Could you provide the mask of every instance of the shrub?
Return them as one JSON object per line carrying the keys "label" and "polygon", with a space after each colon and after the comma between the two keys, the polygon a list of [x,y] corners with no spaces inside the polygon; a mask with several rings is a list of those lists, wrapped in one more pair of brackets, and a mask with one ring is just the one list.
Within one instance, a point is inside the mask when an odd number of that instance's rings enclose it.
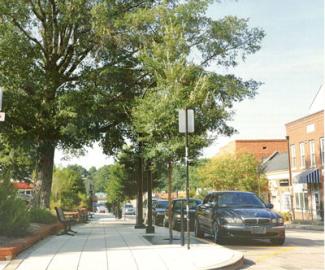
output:
{"label": "shrub", "polygon": [[279,213],[283,218],[285,222],[287,221],[291,221],[292,219],[292,214],[288,211],[281,211],[283,212],[279,212]]}
{"label": "shrub", "polygon": [[49,224],[56,223],[57,221],[57,219],[50,211],[46,209],[36,208],[31,208],[30,211],[30,221],[32,222],[45,224]]}
{"label": "shrub", "polygon": [[29,213],[26,206],[26,203],[17,197],[17,191],[12,185],[9,180],[5,180],[0,183],[0,235],[9,236],[20,236],[26,233],[29,226]]}

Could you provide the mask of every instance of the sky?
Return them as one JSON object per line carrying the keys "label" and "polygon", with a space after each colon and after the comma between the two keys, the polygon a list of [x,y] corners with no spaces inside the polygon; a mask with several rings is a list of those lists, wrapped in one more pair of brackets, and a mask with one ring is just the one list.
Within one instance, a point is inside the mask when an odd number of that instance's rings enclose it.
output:
{"label": "sky", "polygon": [[[308,114],[314,98],[323,82],[324,44],[324,0],[221,0],[217,3],[213,3],[208,10],[207,15],[214,19],[221,18],[228,15],[233,15],[243,18],[249,18],[249,26],[263,29],[267,35],[263,40],[261,50],[253,55],[248,56],[245,62],[241,62],[236,68],[230,68],[226,71],[244,79],[253,79],[263,83],[254,99],[244,101],[234,106],[235,114],[229,125],[236,127],[237,133],[230,137],[218,137],[212,145],[202,151],[203,157],[210,157],[216,154],[219,148],[229,142],[236,139],[282,139],[286,136],[284,124]],[[100,146],[96,145],[84,156],[62,161],[63,153],[59,151],[56,152],[55,161],[56,165],[79,164],[88,169],[92,166],[99,167],[113,162],[113,158],[102,155]],[[210,65],[210,70],[216,70],[216,66]]]}

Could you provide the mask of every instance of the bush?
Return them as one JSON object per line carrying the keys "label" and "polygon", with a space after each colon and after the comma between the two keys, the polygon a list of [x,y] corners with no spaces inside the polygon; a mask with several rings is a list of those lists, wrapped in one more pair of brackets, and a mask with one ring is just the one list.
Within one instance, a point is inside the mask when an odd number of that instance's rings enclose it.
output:
{"label": "bush", "polygon": [[0,183],[0,235],[9,236],[20,236],[26,234],[27,230],[29,226],[29,213],[27,209],[26,203],[17,197],[17,191],[12,185],[9,180],[5,180]]}
{"label": "bush", "polygon": [[283,212],[279,212],[279,213],[283,218],[285,222],[293,220],[292,219],[292,214],[288,211],[281,211]]}
{"label": "bush", "polygon": [[30,211],[30,221],[32,222],[46,224],[50,224],[55,223],[57,222],[57,218],[48,210],[47,209],[35,208],[31,208]]}

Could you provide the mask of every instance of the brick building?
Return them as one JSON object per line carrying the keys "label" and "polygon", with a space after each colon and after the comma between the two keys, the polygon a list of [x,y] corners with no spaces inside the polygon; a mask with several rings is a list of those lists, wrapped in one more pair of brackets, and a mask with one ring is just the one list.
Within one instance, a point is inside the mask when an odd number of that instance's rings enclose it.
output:
{"label": "brick building", "polygon": [[255,155],[258,160],[264,160],[275,152],[283,153],[287,151],[287,141],[284,139],[258,139],[254,140],[236,140],[229,143],[220,149],[219,154],[224,154],[228,153],[233,154],[246,153],[250,153]]}
{"label": "brick building", "polygon": [[324,110],[311,114],[286,124],[286,132],[289,137],[291,167],[292,177],[293,199],[293,205],[296,219],[306,219],[310,220],[315,219],[321,219],[323,211],[323,204],[324,162]]}

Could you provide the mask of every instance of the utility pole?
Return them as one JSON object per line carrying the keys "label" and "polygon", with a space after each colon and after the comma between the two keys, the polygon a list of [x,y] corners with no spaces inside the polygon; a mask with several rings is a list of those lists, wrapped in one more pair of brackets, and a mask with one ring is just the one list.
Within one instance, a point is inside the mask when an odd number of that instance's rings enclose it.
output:
{"label": "utility pole", "polygon": [[293,220],[295,220],[295,213],[293,205],[293,200],[294,196],[293,189],[292,180],[291,163],[290,146],[289,140],[289,136],[286,136],[287,143],[288,159],[288,163],[289,179],[290,195],[290,199],[291,209]]}

